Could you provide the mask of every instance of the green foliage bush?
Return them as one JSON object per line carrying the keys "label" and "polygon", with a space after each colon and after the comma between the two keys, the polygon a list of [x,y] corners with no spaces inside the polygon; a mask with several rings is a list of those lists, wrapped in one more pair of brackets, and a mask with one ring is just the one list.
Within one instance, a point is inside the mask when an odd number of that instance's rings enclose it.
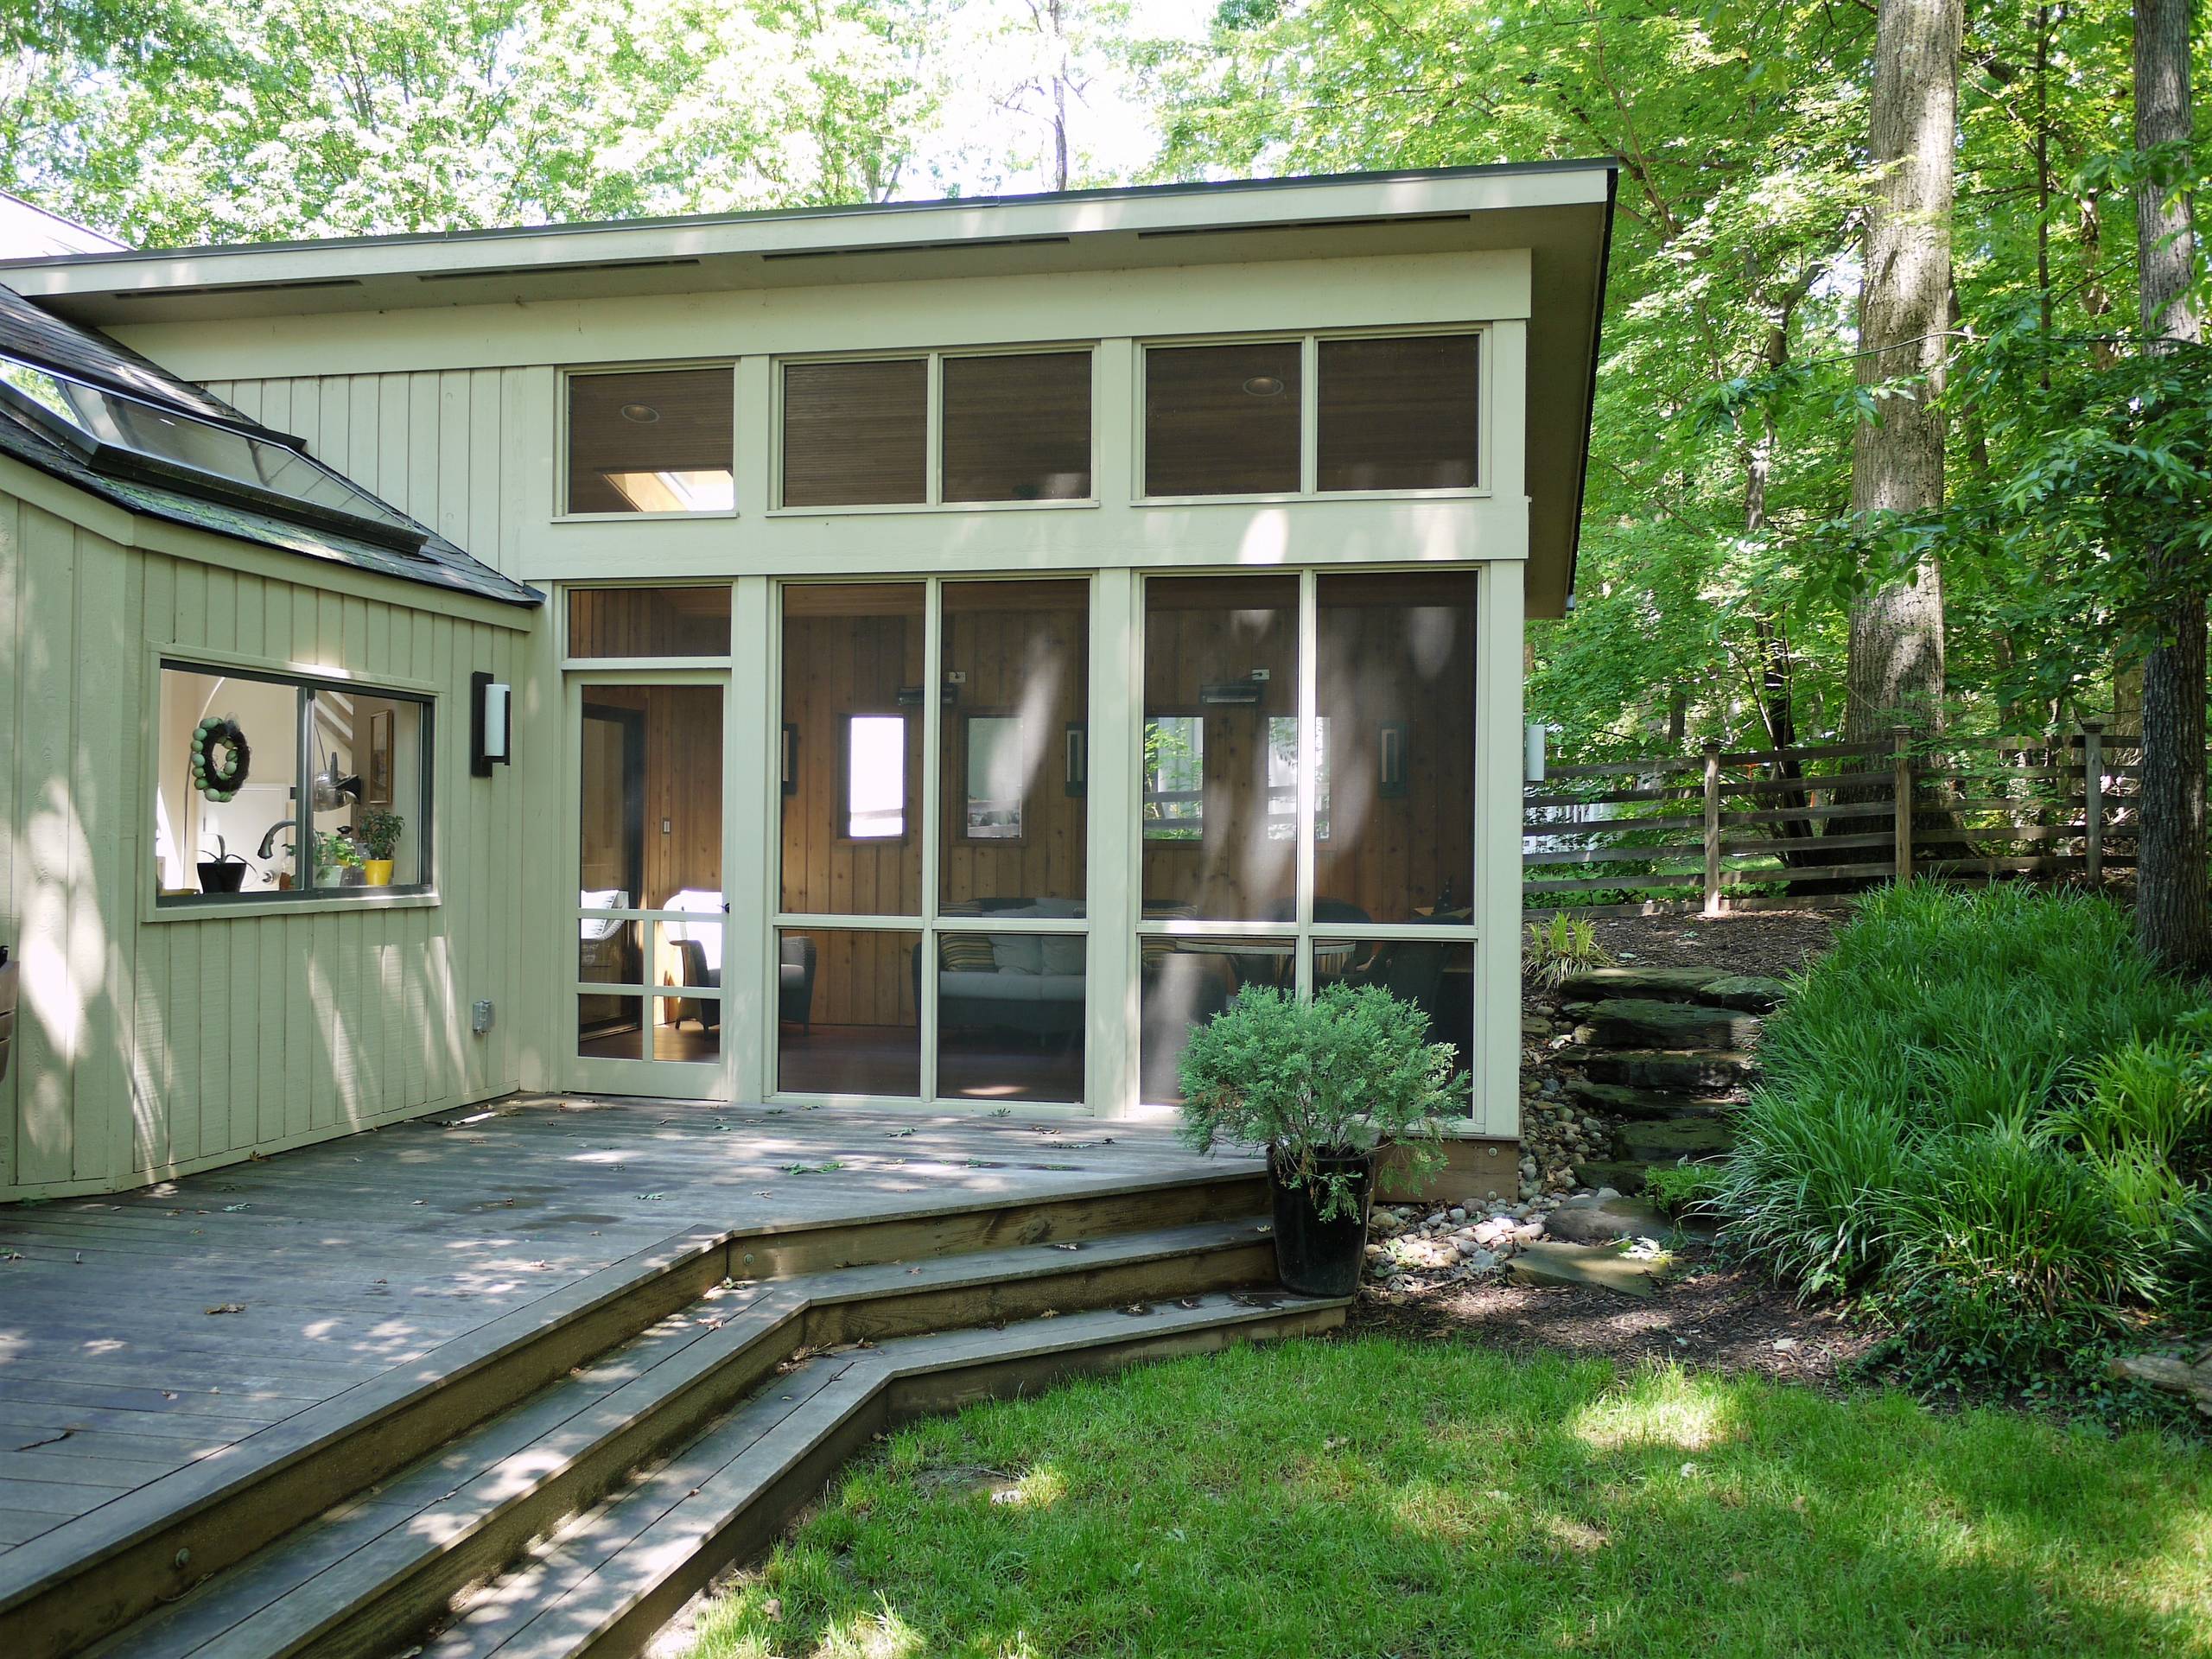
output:
{"label": "green foliage bush", "polygon": [[1322,1170],[1319,1160],[1346,1152],[1411,1146],[1415,1173],[1432,1168],[1439,1119],[1463,1104],[1467,1084],[1453,1076],[1454,1049],[1428,1041],[1427,1014],[1380,988],[1338,983],[1304,1002],[1271,988],[1248,985],[1213,1019],[1193,1032],[1179,1065],[1185,1101],[1180,1133],[1201,1152],[1221,1141],[1267,1147],[1280,1179],[1313,1190],[1325,1218],[1351,1212],[1360,1200],[1351,1176]]}
{"label": "green foliage bush", "polygon": [[2196,1189],[2212,1122],[2212,1023],[2189,987],[2158,972],[2136,946],[2126,912],[2093,895],[2003,887],[1967,892],[1922,882],[1872,893],[1763,1035],[1763,1082],[1745,1110],[1712,1205],[1729,1218],[1725,1236],[1811,1293],[1865,1293],[1890,1314],[1923,1377],[2018,1376],[2041,1368],[2074,1366],[2122,1322],[2212,1286],[2212,1213]]}

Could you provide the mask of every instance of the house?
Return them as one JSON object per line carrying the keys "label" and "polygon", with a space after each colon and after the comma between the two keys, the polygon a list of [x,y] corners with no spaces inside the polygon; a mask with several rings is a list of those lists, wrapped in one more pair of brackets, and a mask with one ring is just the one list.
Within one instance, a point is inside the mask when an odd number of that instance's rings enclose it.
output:
{"label": "house", "polygon": [[1561,612],[1570,593],[1614,177],[1609,163],[1549,163],[178,251],[99,251],[0,259],[0,700],[13,740],[0,776],[0,940],[22,963],[22,1009],[0,1101],[0,1198],[110,1190],[524,1090],[1136,1116],[1173,1110],[1181,1036],[1243,985],[1382,984],[1422,1004],[1472,1074],[1466,1144],[1496,1156],[1517,1138],[1522,623]]}

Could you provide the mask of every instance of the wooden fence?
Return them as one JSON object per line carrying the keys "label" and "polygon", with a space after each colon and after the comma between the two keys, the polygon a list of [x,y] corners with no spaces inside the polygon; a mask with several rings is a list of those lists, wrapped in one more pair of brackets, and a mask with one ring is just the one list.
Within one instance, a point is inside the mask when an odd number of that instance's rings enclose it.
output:
{"label": "wooden fence", "polygon": [[1700,755],[1655,757],[1555,767],[1523,791],[1523,909],[1572,908],[1579,914],[1705,912],[1835,903],[1879,880],[1922,875],[1962,880],[2020,880],[2101,884],[2133,871],[2140,740],[2086,723],[2077,734],[1985,741],[1974,748],[1917,748],[1904,728],[1884,741],[1731,753],[1709,741]]}

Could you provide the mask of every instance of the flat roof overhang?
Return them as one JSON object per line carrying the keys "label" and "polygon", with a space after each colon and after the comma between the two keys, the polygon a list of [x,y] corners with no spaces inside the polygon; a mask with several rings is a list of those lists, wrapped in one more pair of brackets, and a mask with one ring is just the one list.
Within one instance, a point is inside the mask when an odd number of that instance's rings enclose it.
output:
{"label": "flat roof overhang", "polygon": [[1533,257],[1527,454],[1531,514],[1529,614],[1561,615],[1572,583],[1617,169],[1611,161],[1565,161],[1395,173],[1182,184],[1020,196],[782,210],[644,220],[72,255],[0,262],[0,282],[71,321],[95,327],[794,287],[1316,258],[1528,249]]}

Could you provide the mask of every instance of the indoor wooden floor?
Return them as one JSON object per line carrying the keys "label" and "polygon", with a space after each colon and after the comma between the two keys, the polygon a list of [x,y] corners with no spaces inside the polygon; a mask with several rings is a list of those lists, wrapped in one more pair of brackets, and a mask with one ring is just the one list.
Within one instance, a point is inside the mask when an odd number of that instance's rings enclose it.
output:
{"label": "indoor wooden floor", "polygon": [[632,1256],[709,1230],[957,1210],[995,1198],[1079,1192],[1244,1166],[1241,1159],[1199,1160],[1160,1128],[1078,1120],[986,1119],[651,1102],[543,1099],[351,1137],[124,1195],[0,1208],[0,1554],[260,1430],[430,1356],[437,1348]]}

